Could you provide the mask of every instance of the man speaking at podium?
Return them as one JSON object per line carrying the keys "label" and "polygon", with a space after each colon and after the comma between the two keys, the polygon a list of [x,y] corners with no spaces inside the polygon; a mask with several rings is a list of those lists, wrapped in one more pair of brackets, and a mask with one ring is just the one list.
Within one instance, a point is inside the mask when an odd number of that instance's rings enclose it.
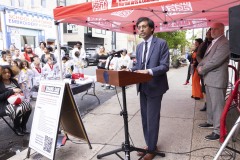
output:
{"label": "man speaking at podium", "polygon": [[[137,91],[140,92],[140,98],[141,114],[143,130],[145,141],[147,145],[144,149],[151,151],[157,151],[157,145],[159,129],[160,115],[161,103],[163,95],[169,88],[168,85],[167,75],[166,73],[169,69],[169,51],[168,46],[165,40],[158,38],[153,36],[155,26],[153,21],[146,17],[140,17],[137,22],[136,25],[139,35],[144,41],[139,44],[136,49],[136,56],[137,62],[135,66],[130,70],[135,72],[145,74],[149,74],[153,76],[152,80],[148,82],[144,83],[140,83],[137,87]],[[156,155],[148,153],[144,156],[144,160],[152,160]],[[143,155],[143,153],[138,153],[139,157]]]}

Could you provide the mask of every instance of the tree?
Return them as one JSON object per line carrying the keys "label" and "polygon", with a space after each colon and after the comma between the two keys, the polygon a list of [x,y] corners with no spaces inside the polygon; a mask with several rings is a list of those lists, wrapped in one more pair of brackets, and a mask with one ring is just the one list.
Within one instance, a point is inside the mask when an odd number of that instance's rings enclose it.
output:
{"label": "tree", "polygon": [[166,40],[168,44],[169,48],[174,49],[181,49],[182,52],[184,48],[189,43],[186,39],[186,31],[175,31],[173,32],[163,32],[155,33],[155,37],[156,36],[158,37]]}

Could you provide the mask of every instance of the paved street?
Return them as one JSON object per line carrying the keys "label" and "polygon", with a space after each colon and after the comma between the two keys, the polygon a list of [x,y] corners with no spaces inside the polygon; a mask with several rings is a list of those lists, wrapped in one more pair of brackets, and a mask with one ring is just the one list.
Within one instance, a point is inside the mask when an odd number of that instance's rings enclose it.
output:
{"label": "paved street", "polygon": [[[8,127],[2,119],[0,119],[0,142],[1,140],[0,149],[0,160],[8,158],[15,154],[17,150],[21,151],[27,147],[28,145],[28,136],[21,137],[21,138],[15,135],[13,131],[8,128]],[[84,96],[82,101],[81,98],[85,93],[85,92],[76,95],[74,95],[79,110],[81,115],[84,117],[84,115],[98,106],[99,106],[97,98],[93,96],[87,95]],[[115,90],[104,90],[104,89],[98,81],[95,85],[96,94],[100,100],[100,104],[104,103],[106,101],[116,94]],[[95,75],[96,66],[90,66],[86,68],[85,67],[84,71],[86,75]],[[28,123],[28,128],[30,129],[31,127],[33,115],[32,113]],[[35,101],[31,101],[32,105],[35,106]],[[91,93],[93,89],[91,89],[89,93]],[[120,91],[120,89],[116,89],[119,91]]]}

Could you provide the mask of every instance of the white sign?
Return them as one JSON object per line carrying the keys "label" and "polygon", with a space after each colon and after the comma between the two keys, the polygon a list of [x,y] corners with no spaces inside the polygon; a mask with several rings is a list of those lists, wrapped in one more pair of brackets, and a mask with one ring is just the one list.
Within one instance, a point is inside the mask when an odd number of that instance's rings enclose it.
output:
{"label": "white sign", "polygon": [[50,18],[46,18],[40,17],[24,14],[20,14],[12,12],[8,13],[6,13],[6,23],[8,26],[12,26],[25,28],[40,29],[53,29],[54,24],[54,20]]}
{"label": "white sign", "polygon": [[29,145],[29,147],[33,149],[49,159],[53,159],[54,157],[56,140],[57,136],[59,120],[60,116],[61,109],[64,90],[65,84],[65,82],[59,81],[41,81],[40,83],[37,100],[36,102],[33,120],[30,138]]}

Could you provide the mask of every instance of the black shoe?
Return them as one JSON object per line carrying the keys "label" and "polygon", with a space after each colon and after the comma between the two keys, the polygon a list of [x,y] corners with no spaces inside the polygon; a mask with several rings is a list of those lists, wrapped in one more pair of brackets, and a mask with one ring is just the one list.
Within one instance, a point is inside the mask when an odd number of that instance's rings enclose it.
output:
{"label": "black shoe", "polygon": [[200,100],[200,98],[198,97],[193,98],[196,100]]}
{"label": "black shoe", "polygon": [[207,109],[207,108],[205,105],[202,109],[199,110],[203,112],[206,111]]}
{"label": "black shoe", "polygon": [[213,124],[210,124],[206,122],[205,123],[199,124],[198,127],[201,128],[213,128]]}
{"label": "black shoe", "polygon": [[24,136],[24,135],[21,129],[19,128],[14,128],[15,132],[18,136]]}
{"label": "black shoe", "polygon": [[213,132],[211,132],[213,133],[205,137],[206,140],[212,140],[210,141],[218,140],[220,137],[220,135]]}
{"label": "black shoe", "polygon": [[204,106],[201,110],[200,108],[200,111],[206,111],[207,109],[206,102]]}
{"label": "black shoe", "polygon": [[25,134],[31,134],[29,133],[31,132],[26,129],[22,129],[22,133]]}

